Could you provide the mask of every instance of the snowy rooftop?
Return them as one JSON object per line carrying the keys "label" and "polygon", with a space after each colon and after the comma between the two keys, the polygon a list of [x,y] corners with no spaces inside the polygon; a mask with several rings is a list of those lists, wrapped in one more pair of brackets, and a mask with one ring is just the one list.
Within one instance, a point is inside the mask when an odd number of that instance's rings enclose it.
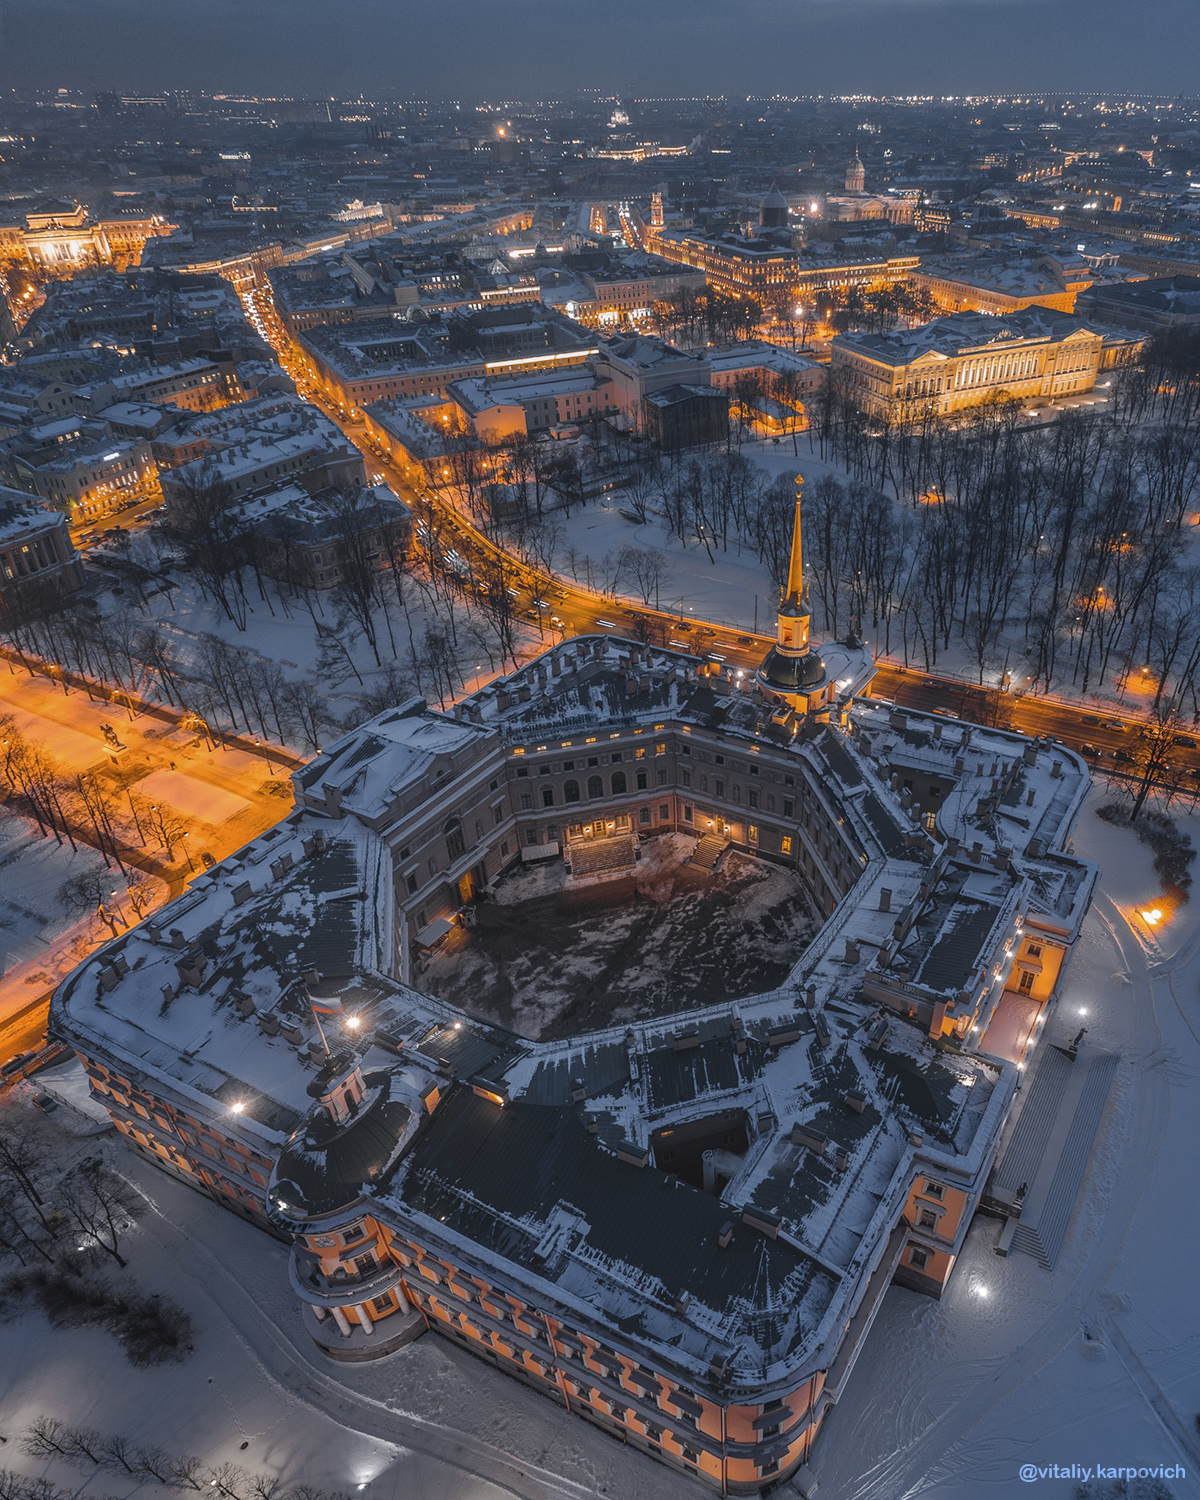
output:
{"label": "snowy rooftop", "polygon": [[[654,1344],[660,1357],[702,1387],[720,1367],[727,1388],[823,1365],[898,1219],[916,1158],[948,1179],[971,1179],[992,1146],[1015,1082],[1012,1064],[931,1043],[923,1028],[865,998],[867,974],[906,962],[934,989],[960,986],[1015,903],[1075,911],[1087,869],[1061,852],[1088,775],[1069,752],[1021,737],[865,702],[846,708],[846,725],[782,724],[751,694],[701,675],[697,657],[603,637],[566,642],[442,715],[415,699],[356,728],[295,776],[299,809],[76,971],[55,995],[55,1024],[108,1056],[131,1059],[177,1099],[246,1105],[228,1124],[274,1154],[289,1136],[286,1176],[314,1212],[372,1197],[471,1264],[505,1261],[508,1282],[531,1284],[586,1322],[601,1315],[615,1339]],[[841,825],[862,873],[777,989],[727,1003],[554,1042],[531,1042],[402,983],[390,843],[432,798],[453,806],[460,776],[548,736],[631,725],[718,736],[748,760],[765,747],[788,756]],[[308,995],[335,993],[362,1017],[371,1129],[339,1149],[336,1184],[311,1124],[311,1077],[322,1057]],[[717,1195],[654,1165],[663,1134],[716,1118],[735,1122],[747,1139]],[[892,780],[919,762],[968,794],[947,796],[940,846]],[[1028,820],[1030,849],[1016,849],[994,803]],[[442,1101],[416,1129],[422,1078],[437,1084]],[[896,913],[912,917],[898,941]]]}

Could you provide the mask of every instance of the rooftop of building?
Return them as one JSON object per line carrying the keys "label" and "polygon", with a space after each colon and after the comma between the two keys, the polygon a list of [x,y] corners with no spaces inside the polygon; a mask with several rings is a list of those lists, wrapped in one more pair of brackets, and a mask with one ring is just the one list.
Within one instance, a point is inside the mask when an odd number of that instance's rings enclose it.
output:
{"label": "rooftop of building", "polygon": [[917,327],[885,333],[840,334],[833,341],[833,346],[858,350],[881,362],[899,365],[907,364],[926,353],[950,357],[1004,343],[1040,341],[1057,342],[1077,333],[1104,335],[1084,319],[1039,305],[1035,305],[1000,317],[971,312],[952,314]]}
{"label": "rooftop of building", "polygon": [[0,484],[0,545],[8,545],[51,528],[66,530],[68,524],[66,516],[61,512],[48,509],[39,503],[35,496]]}
{"label": "rooftop of building", "polygon": [[[1072,753],[1011,734],[865,702],[851,708],[845,726],[787,718],[730,682],[706,678],[696,657],[604,638],[581,638],[556,647],[442,715],[414,699],[353,730],[295,775],[298,808],[280,824],[195,881],[185,895],[87,961],[58,990],[54,1022],[101,1055],[130,1060],[181,1106],[242,1107],[230,1123],[273,1149],[307,1150],[304,1184],[288,1164],[276,1183],[275,1210],[294,1219],[372,1199],[471,1266],[505,1261],[508,1282],[529,1285],[589,1326],[600,1317],[614,1342],[653,1346],[662,1362],[702,1386],[716,1367],[747,1385],[820,1358],[897,1215],[916,1156],[952,1177],[973,1172],[997,1129],[1015,1079],[1011,1064],[933,1045],[919,1027],[864,1000],[863,980],[894,933],[895,911],[910,909],[930,984],[955,985],[987,949],[986,919],[1016,891],[1031,911],[1043,897],[1042,870],[1071,868],[1077,893],[1056,887],[1064,927],[1088,869],[1061,852],[1088,776]],[[589,734],[668,731],[719,744],[727,759],[787,765],[840,823],[862,875],[777,989],[734,1002],[546,1043],[530,1042],[401,982],[390,848],[419,809],[455,806],[462,775]],[[334,996],[359,1016],[374,1126],[332,1162],[313,1133],[310,1078],[322,1056],[308,995]],[[718,1198],[653,1164],[655,1134],[732,1110],[748,1122],[748,1149]],[[940,848],[892,783],[899,756],[924,756],[969,790],[949,810]],[[1016,851],[995,808],[977,805],[995,778],[998,800],[1038,831]],[[423,1080],[442,1090],[442,1104],[410,1131]]]}

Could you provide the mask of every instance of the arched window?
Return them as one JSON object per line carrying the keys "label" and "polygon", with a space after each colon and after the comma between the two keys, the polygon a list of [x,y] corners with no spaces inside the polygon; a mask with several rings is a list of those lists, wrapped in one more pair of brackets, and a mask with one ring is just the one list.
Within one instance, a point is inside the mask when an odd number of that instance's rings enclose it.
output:
{"label": "arched window", "polygon": [[611,782],[612,795],[618,795],[625,794],[627,790],[626,774],[622,771],[612,773]]}
{"label": "arched window", "polygon": [[461,824],[458,819],[451,818],[445,825],[444,833],[447,849],[448,857],[451,862],[462,856],[465,851],[465,847]]}
{"label": "arched window", "polygon": [[588,778],[587,787],[587,794],[590,799],[602,798],[604,794],[602,778],[597,775]]}
{"label": "arched window", "polygon": [[571,780],[565,783],[564,790],[564,799],[566,803],[577,803],[580,799],[580,791],[578,782]]}

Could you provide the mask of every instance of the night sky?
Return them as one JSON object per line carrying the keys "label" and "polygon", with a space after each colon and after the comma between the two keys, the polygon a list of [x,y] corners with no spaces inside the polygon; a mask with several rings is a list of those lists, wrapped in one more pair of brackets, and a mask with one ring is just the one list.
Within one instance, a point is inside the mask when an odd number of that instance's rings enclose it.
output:
{"label": "night sky", "polygon": [[937,92],[1102,89],[1160,93],[1195,92],[1200,78],[1200,0],[287,0],[0,0],[0,85],[324,92],[382,91],[438,97],[562,96],[589,86],[643,95],[713,92]]}

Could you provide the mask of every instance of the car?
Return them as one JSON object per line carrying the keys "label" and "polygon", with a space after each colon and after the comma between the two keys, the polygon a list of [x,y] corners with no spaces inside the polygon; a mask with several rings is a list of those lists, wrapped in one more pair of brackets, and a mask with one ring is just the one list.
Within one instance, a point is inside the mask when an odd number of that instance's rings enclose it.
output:
{"label": "car", "polygon": [[1104,722],[1099,715],[1091,714],[1083,714],[1081,721],[1082,723],[1089,726],[1099,726]]}
{"label": "car", "polygon": [[740,646],[749,646],[753,644],[752,638],[749,636],[739,636],[737,643]]}
{"label": "car", "polygon": [[936,689],[941,685],[936,678],[927,677],[922,680],[921,686],[928,689]]}
{"label": "car", "polygon": [[1085,742],[1080,745],[1080,750],[1084,755],[1094,759],[1100,758],[1104,752],[1092,744]]}
{"label": "car", "polygon": [[58,1108],[58,1101],[42,1090],[33,1095],[31,1103],[44,1114],[49,1114]]}
{"label": "car", "polygon": [[1119,748],[1113,752],[1114,759],[1121,763],[1130,764],[1134,763],[1134,757],[1132,753],[1122,748]]}
{"label": "car", "polygon": [[1181,747],[1191,749],[1196,748],[1197,742],[1193,737],[1181,734],[1176,737],[1176,743]]}
{"label": "car", "polygon": [[1115,718],[1106,720],[1104,726],[1108,729],[1115,732],[1125,732],[1128,727],[1124,721]]}
{"label": "car", "polygon": [[33,1060],[34,1053],[26,1052],[13,1057],[0,1068],[0,1077],[10,1077],[18,1072]]}

